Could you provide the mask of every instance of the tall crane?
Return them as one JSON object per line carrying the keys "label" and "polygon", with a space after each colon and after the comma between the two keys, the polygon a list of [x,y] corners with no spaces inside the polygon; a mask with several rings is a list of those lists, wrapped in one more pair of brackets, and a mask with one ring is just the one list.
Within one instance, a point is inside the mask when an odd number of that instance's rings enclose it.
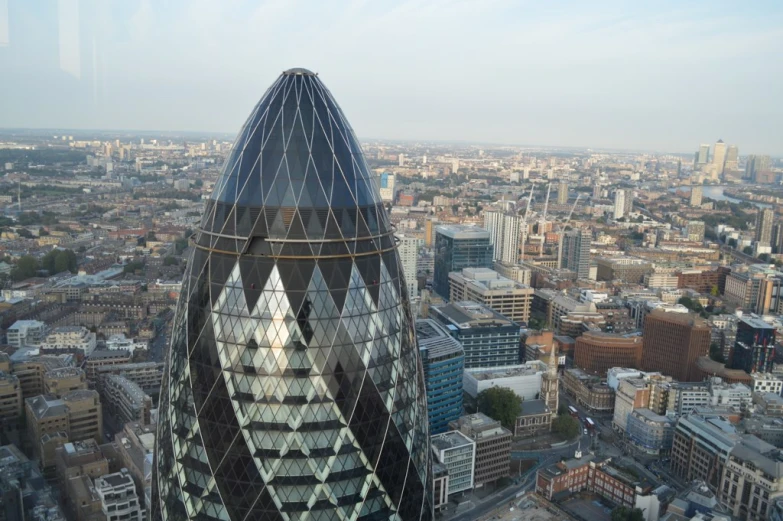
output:
{"label": "tall crane", "polygon": [[534,190],[534,185],[531,185],[531,188],[522,222],[522,228],[523,232],[522,239],[521,252],[520,261],[524,261],[525,244],[527,237],[527,219],[529,210],[531,205],[533,192]]}
{"label": "tall crane", "polygon": [[579,193],[565,221],[559,228],[558,248],[557,265],[558,269],[562,267],[562,252],[564,236],[565,228],[567,226],[571,219],[574,211],[582,194]]}
{"label": "tall crane", "polygon": [[546,221],[547,214],[551,188],[551,183],[549,183],[547,187],[547,192],[543,211],[542,216],[540,222],[540,227],[539,234],[545,234],[543,229],[545,225]]}

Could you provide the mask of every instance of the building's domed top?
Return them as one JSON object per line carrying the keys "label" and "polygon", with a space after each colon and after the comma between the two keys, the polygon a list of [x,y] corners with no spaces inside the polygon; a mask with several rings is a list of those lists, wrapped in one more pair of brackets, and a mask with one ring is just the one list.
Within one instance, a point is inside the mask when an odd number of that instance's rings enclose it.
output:
{"label": "building's domed top", "polygon": [[[208,203],[201,226],[202,234],[240,239],[255,237],[293,241],[329,241],[379,237],[390,234],[392,229],[384,212],[375,178],[371,174],[354,133],[331,94],[315,73],[297,67],[284,72],[263,96],[240,132]],[[383,249],[379,241],[376,249]],[[236,250],[224,245],[223,249]]]}

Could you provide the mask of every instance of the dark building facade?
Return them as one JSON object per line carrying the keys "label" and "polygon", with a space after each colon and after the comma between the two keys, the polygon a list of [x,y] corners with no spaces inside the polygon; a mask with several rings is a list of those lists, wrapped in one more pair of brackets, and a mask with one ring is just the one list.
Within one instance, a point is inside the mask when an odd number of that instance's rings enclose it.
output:
{"label": "dark building facade", "polygon": [[490,241],[490,235],[488,231],[477,226],[457,225],[442,225],[435,228],[436,233],[434,250],[435,250],[433,281],[433,289],[442,297],[448,301],[450,293],[449,272],[460,271],[464,268],[493,268],[493,247]]}
{"label": "dark building facade", "polygon": [[330,93],[315,74],[301,68],[284,72],[262,98],[243,127],[205,209],[183,284],[174,322],[168,366],[162,386],[154,485],[155,518],[169,520],[336,520],[431,519],[431,468],[424,382],[404,279],[390,223],[356,137]]}
{"label": "dark building facade", "polygon": [[775,328],[759,318],[749,317],[744,317],[737,322],[736,340],[731,357],[731,368],[743,370],[748,373],[760,372],[765,373],[772,371],[775,352]]}
{"label": "dark building facade", "polygon": [[711,328],[705,320],[691,313],[680,313],[655,310],[644,319],[642,356],[641,357],[641,369],[647,371],[658,371],[679,381],[685,382],[698,381],[701,377],[696,362],[698,358],[708,353],[711,340]]}

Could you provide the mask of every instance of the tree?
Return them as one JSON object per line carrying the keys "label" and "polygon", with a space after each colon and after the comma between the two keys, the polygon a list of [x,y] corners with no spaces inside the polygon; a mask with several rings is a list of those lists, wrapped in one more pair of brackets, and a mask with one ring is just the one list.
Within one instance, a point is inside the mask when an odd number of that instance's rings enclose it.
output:
{"label": "tree", "polygon": [[552,422],[552,431],[567,439],[575,438],[579,434],[580,426],[577,420],[569,415],[559,415]]}
{"label": "tree", "polygon": [[742,252],[747,255],[752,255],[753,253],[753,249],[751,248],[753,247],[747,246],[743,248]]}
{"label": "tree", "polygon": [[557,414],[560,416],[564,415],[569,414],[569,412],[568,405],[567,407],[564,403],[560,403],[558,409]]}
{"label": "tree", "polygon": [[720,295],[719,289],[717,285],[713,285],[710,291],[710,293],[711,295],[716,297]]}
{"label": "tree", "polygon": [[630,508],[623,506],[619,506],[612,510],[611,517],[611,521],[644,521],[645,518],[644,513],[641,509],[637,508]]}
{"label": "tree", "polygon": [[729,238],[727,242],[728,246],[732,248],[736,248],[737,246],[737,240],[733,238]]}
{"label": "tree", "polygon": [[521,410],[522,402],[522,398],[510,389],[503,387],[493,387],[480,392],[477,397],[478,410],[490,417],[501,422],[504,427],[513,430],[516,419]]}
{"label": "tree", "polygon": [[75,252],[69,249],[64,250],[54,249],[45,255],[41,262],[41,267],[46,270],[51,274],[55,274],[67,271],[74,273],[77,271],[77,260]]}
{"label": "tree", "polygon": [[10,276],[15,281],[20,281],[32,277],[36,275],[40,267],[38,260],[34,257],[29,255],[21,256],[12,270]]}
{"label": "tree", "polygon": [[178,259],[172,256],[168,256],[164,258],[163,265],[166,266],[178,265],[179,263]]}

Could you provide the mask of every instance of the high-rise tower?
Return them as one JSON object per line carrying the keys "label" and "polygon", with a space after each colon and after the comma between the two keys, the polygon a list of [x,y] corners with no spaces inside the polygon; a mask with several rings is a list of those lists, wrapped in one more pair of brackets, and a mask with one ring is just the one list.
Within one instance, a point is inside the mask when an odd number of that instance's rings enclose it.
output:
{"label": "high-rise tower", "polygon": [[514,264],[518,262],[522,217],[516,214],[507,213],[498,211],[488,211],[484,213],[484,228],[490,233],[490,242],[494,248],[493,260],[498,260],[510,264]]}
{"label": "high-rise tower", "polygon": [[284,72],[262,98],[243,127],[204,211],[175,316],[167,372],[162,387],[153,489],[156,518],[167,520],[431,520],[430,463],[425,389],[406,288],[390,222],[353,131],[332,96],[316,75],[301,68]]}

